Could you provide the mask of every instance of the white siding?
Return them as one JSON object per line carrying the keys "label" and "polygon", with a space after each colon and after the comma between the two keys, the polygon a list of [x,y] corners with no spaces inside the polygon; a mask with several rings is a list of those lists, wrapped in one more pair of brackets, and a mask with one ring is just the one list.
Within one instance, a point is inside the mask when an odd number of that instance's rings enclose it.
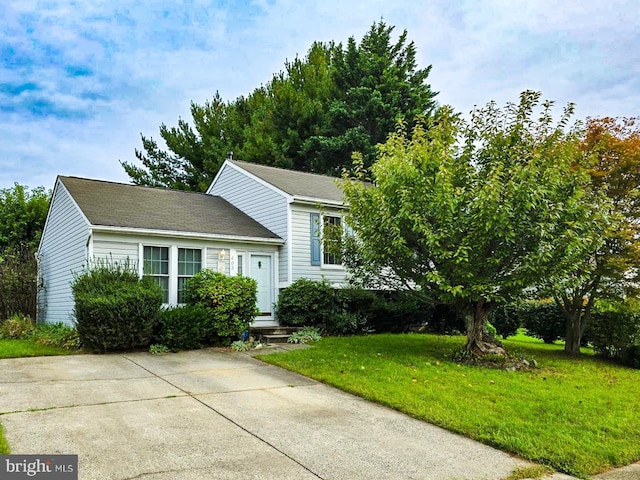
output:
{"label": "white siding", "polygon": [[288,268],[287,261],[289,248],[287,222],[287,210],[288,206],[286,197],[229,165],[225,165],[209,192],[210,194],[220,196],[280,237],[285,240],[285,244],[281,246],[279,252],[279,277],[282,283],[288,281]]}
{"label": "white siding", "polygon": [[[177,260],[175,256],[178,248],[203,249],[203,267],[229,275],[231,270],[231,261],[237,261],[237,253],[245,255],[245,262],[252,253],[265,254],[270,254],[277,258],[278,245],[261,245],[250,243],[235,243],[171,237],[104,232],[94,232],[93,239],[93,259],[111,259],[115,261],[122,261],[128,259],[134,263],[139,263],[140,246],[158,246],[170,248],[170,277],[174,277],[177,266]],[[255,325],[278,325],[272,317],[261,317],[256,320]],[[277,299],[278,271],[274,269],[274,276],[273,280],[274,290],[272,294],[273,300]],[[178,282],[170,280],[170,284],[175,291]],[[178,293],[170,291],[170,299]],[[223,259],[220,254],[224,250]],[[219,266],[223,267],[221,272]]]}
{"label": "white siding", "polygon": [[72,325],[72,319],[74,304],[71,288],[71,283],[73,279],[73,272],[78,272],[83,268],[86,258],[86,249],[89,232],[88,222],[62,184],[58,181],[43,234],[42,241],[39,249],[41,277],[43,288],[39,296],[39,320],[52,323],[61,322]]}
{"label": "white siding", "polygon": [[[293,276],[292,281],[302,278],[307,278],[313,280],[320,280],[324,277],[329,282],[337,287],[342,286],[345,282],[346,273],[344,268],[335,265],[319,266],[311,266],[311,230],[310,213],[319,213],[318,209],[292,204],[291,207],[292,211],[291,215],[292,219],[292,236],[291,241],[293,262],[292,263]],[[324,213],[339,216],[340,212],[337,210],[327,208]]]}
{"label": "white siding", "polygon": [[93,239],[93,251],[92,260],[104,259],[115,262],[122,263],[128,259],[132,267],[137,267],[139,261],[138,256],[138,245],[125,238],[121,239],[117,236],[95,233]]}

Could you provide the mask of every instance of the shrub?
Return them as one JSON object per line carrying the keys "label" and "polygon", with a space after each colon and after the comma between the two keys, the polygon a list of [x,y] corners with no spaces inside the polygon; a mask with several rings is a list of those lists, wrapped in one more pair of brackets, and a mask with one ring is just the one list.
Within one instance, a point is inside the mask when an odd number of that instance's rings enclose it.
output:
{"label": "shrub", "polygon": [[55,324],[46,324],[38,325],[32,335],[32,336],[39,345],[54,346],[71,350],[80,348],[80,339],[76,329],[62,323],[57,323]]}
{"label": "shrub", "polygon": [[204,344],[207,332],[211,322],[211,315],[208,309],[202,307],[191,305],[187,305],[182,307],[169,308],[165,310],[161,311],[159,321],[154,335],[153,342],[157,344],[161,344],[172,350],[185,350],[197,348]]}
{"label": "shrub", "polygon": [[497,336],[497,331],[495,327],[489,322],[487,320],[486,325],[486,330],[488,334],[492,337],[496,338]]}
{"label": "shrub", "polygon": [[9,339],[20,339],[29,337],[35,329],[34,323],[30,318],[20,314],[15,314],[0,324],[0,338]]}
{"label": "shrub", "polygon": [[257,296],[257,282],[252,278],[239,276],[231,277],[206,269],[199,272],[187,282],[186,294],[187,304],[207,309],[209,316],[205,340],[210,343],[227,343],[231,340],[238,337],[247,330],[258,312],[256,308]]}
{"label": "shrub", "polygon": [[303,344],[319,341],[321,337],[317,329],[316,328],[307,326],[298,331],[293,333],[288,339],[288,343]]}
{"label": "shrub", "polygon": [[636,301],[613,301],[600,300],[594,306],[591,321],[587,328],[586,335],[593,347],[595,352],[604,357],[623,361],[629,356],[629,362],[633,363],[635,356],[635,345],[640,343],[640,304]]}
{"label": "shrub", "polygon": [[336,310],[334,291],[332,287],[326,280],[314,281],[302,278],[297,280],[281,291],[276,308],[276,314],[281,324],[285,326],[295,326],[310,325],[324,328],[329,324]]}
{"label": "shrub", "polygon": [[624,364],[629,366],[633,368],[640,369],[640,345],[633,345],[627,348],[626,348],[622,355],[621,359]]}
{"label": "shrub", "polygon": [[153,355],[160,354],[169,353],[169,350],[170,351],[168,347],[162,344],[151,344],[149,348],[149,353]]}
{"label": "shrub", "polygon": [[75,316],[76,326],[82,345],[91,350],[100,352],[126,350],[149,346],[154,327],[157,323],[162,301],[162,292],[159,286],[149,278],[139,279],[136,269],[127,263],[101,262],[75,277],[72,287],[75,303]]}
{"label": "shrub", "polygon": [[489,321],[495,328],[497,334],[506,339],[508,337],[516,334],[522,323],[522,305],[517,303],[511,303],[498,306],[489,313]]}
{"label": "shrub", "polygon": [[464,317],[457,310],[454,305],[442,304],[437,304],[432,308],[430,314],[432,319],[428,320],[429,326],[429,330],[435,333],[446,334],[459,334],[466,331],[466,326]]}
{"label": "shrub", "polygon": [[556,340],[564,338],[566,334],[566,320],[562,313],[555,303],[551,302],[522,302],[520,309],[523,321],[523,326],[526,328],[529,335],[541,339],[546,343],[552,343]]}
{"label": "shrub", "polygon": [[36,301],[38,285],[37,278],[37,266],[35,256],[35,248],[30,248],[26,245],[22,244],[11,248],[0,249],[0,318],[7,318],[16,314],[22,314],[35,319],[36,313]]}
{"label": "shrub", "polygon": [[375,297],[372,306],[372,310],[371,317],[369,321],[370,327],[377,332],[388,332],[395,333],[404,332],[408,330],[410,326],[418,324],[429,324],[432,320],[433,308],[430,302],[422,296],[407,292],[378,292]]}

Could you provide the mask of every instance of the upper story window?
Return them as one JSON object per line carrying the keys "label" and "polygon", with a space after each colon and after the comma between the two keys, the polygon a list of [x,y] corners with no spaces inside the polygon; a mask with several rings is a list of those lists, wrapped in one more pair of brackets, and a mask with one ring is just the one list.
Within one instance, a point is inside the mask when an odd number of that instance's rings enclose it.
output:
{"label": "upper story window", "polygon": [[161,287],[163,294],[163,303],[169,303],[169,248],[167,247],[144,246],[143,255],[143,273],[144,275],[152,278]]}
{"label": "upper story window", "polygon": [[202,251],[199,249],[194,249],[178,248],[178,270],[177,299],[179,304],[185,303],[185,289],[187,280],[193,276],[201,270],[202,260]]}

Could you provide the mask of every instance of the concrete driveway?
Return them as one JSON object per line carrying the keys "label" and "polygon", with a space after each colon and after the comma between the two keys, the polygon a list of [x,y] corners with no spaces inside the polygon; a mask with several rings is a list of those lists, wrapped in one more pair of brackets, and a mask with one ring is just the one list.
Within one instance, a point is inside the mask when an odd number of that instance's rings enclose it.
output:
{"label": "concrete driveway", "polygon": [[247,355],[214,349],[153,356],[146,353],[107,355],[86,355],[0,360],[0,419],[13,454],[79,454],[80,480],[133,479],[157,480],[226,479],[501,479],[528,463],[486,446],[284,370],[263,363]]}

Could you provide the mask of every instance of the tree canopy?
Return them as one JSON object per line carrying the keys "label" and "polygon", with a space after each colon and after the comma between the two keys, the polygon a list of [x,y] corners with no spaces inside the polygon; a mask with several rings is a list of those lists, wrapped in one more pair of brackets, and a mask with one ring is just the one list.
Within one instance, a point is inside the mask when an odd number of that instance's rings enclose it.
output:
{"label": "tree canopy", "polygon": [[202,105],[191,103],[191,122],[180,118],[176,127],[160,126],[160,134],[166,149],[151,137],[142,135],[142,149],[135,152],[137,163],[120,162],[134,183],[190,190],[205,190],[229,152],[233,152],[235,157],[246,161],[323,174],[339,175],[343,168],[351,168],[351,153],[360,151],[366,166],[371,166],[377,155],[376,144],[384,142],[400,117],[412,126],[418,116],[429,116],[435,107],[434,93],[427,82],[431,67],[417,68],[415,43],[408,42],[406,29],[394,40],[394,27],[381,22],[373,24],[359,43],[352,36],[345,45],[315,42],[305,56],[285,63],[284,71],[274,74],[270,82],[257,88],[248,96],[225,102],[218,93]]}
{"label": "tree canopy", "polygon": [[593,305],[597,298],[620,299],[637,294],[639,276],[640,252],[640,131],[634,118],[617,119],[606,117],[588,120],[583,136],[581,149],[590,166],[588,172],[590,176],[591,201],[604,197],[608,201],[600,206],[609,216],[611,221],[603,236],[603,243],[593,250],[586,261],[578,265],[563,278],[553,284],[550,290],[567,321],[565,352],[578,355],[582,336],[589,322]]}
{"label": "tree canopy", "polygon": [[50,194],[42,187],[38,187],[31,190],[27,187],[16,183],[13,188],[0,189],[0,252],[8,248],[23,246],[35,249],[38,245],[48,211]]}
{"label": "tree canopy", "polygon": [[581,161],[580,142],[576,131],[567,127],[573,107],[569,105],[559,123],[553,124],[550,101],[541,103],[539,92],[523,92],[519,104],[508,104],[503,110],[492,103],[475,112],[467,124],[447,108],[441,108],[432,120],[415,126],[409,136],[404,125],[380,147],[380,156],[371,169],[371,186],[346,175],[342,186],[350,210],[345,221],[356,233],[344,241],[343,260],[354,277],[370,285],[376,279],[420,290],[446,303],[455,304],[467,319],[468,349],[476,354],[501,351],[484,333],[486,315],[494,304],[514,298],[546,277],[556,277],[572,269],[598,247],[606,218],[587,198],[589,176]]}

